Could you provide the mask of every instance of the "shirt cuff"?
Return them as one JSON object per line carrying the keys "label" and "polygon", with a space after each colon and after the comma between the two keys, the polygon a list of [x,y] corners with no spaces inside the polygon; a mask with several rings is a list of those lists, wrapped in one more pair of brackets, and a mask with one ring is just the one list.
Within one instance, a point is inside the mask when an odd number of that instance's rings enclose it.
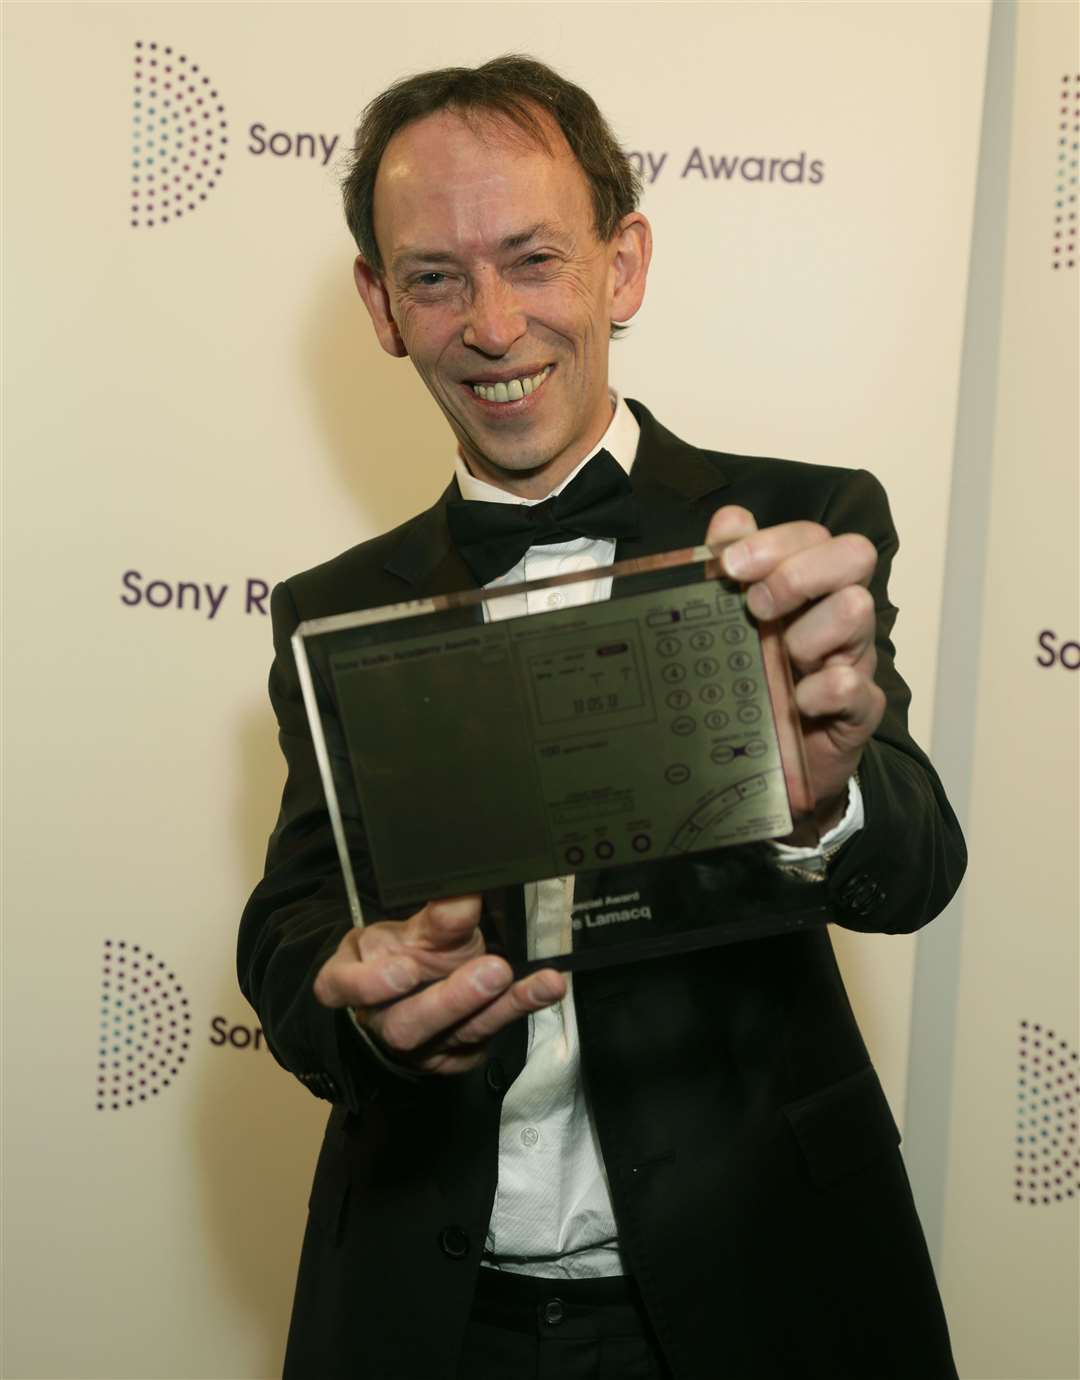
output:
{"label": "shirt cuff", "polygon": [[810,847],[800,847],[773,842],[772,846],[779,861],[786,864],[828,859],[862,828],[865,822],[864,806],[857,774],[848,780],[848,797],[846,810],[840,821],[822,835],[817,845]]}

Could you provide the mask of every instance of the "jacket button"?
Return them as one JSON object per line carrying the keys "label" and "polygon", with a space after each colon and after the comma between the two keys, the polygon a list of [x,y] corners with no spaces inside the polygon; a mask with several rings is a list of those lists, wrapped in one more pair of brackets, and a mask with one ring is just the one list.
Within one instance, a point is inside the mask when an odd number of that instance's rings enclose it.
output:
{"label": "jacket button", "polygon": [[558,1326],[563,1320],[565,1313],[564,1304],[560,1298],[551,1298],[541,1307],[543,1322],[552,1327]]}
{"label": "jacket button", "polygon": [[885,895],[878,883],[866,873],[858,873],[845,884],[840,893],[840,898],[844,905],[857,915],[864,917],[869,915],[881,905],[885,899]]}
{"label": "jacket button", "polygon": [[459,1227],[451,1226],[442,1230],[439,1235],[440,1248],[449,1258],[460,1259],[467,1255],[470,1248],[470,1239],[467,1232]]}
{"label": "jacket button", "polygon": [[500,1060],[496,1058],[489,1061],[485,1073],[485,1080],[489,1089],[496,1095],[500,1095],[505,1092],[507,1085],[506,1073],[504,1066]]}

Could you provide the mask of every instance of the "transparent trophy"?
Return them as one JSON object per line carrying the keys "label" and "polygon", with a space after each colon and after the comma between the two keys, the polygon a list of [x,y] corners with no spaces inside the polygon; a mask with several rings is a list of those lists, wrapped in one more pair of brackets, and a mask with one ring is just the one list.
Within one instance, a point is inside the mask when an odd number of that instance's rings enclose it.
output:
{"label": "transparent trophy", "polygon": [[[300,623],[293,646],[353,922],[410,914],[432,898],[485,891],[497,916],[513,913],[498,889],[573,873],[573,907],[559,952],[531,953],[524,934],[501,933],[503,950],[521,973],[540,966],[578,970],[791,933],[827,923],[821,863],[776,847],[780,839],[814,845],[813,799],[780,627],[752,619],[741,587],[721,574],[718,549],[701,546],[505,587],[448,594]],[[608,593],[600,602],[575,603],[575,598]]]}

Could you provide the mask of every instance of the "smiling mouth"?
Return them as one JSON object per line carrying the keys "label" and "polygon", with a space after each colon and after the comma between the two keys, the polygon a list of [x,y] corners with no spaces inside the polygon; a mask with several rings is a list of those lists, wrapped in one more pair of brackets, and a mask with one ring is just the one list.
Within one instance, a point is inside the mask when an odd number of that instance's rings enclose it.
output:
{"label": "smiling mouth", "polygon": [[487,402],[505,404],[520,401],[538,390],[551,372],[553,366],[549,365],[535,375],[518,377],[490,384],[479,382],[468,385],[476,396]]}

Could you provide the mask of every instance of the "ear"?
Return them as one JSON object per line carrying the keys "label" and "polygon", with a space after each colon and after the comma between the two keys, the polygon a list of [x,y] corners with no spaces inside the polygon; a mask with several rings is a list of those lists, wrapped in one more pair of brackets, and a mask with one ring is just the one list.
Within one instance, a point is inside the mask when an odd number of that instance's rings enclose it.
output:
{"label": "ear", "polygon": [[613,323],[622,323],[632,318],[640,308],[644,295],[652,250],[651,228],[646,218],[639,212],[633,212],[623,218],[615,235],[608,245],[611,256],[611,283],[610,316]]}
{"label": "ear", "polygon": [[354,280],[358,291],[368,311],[381,346],[390,355],[396,357],[406,357],[408,352],[400,335],[392,310],[389,293],[384,280],[360,255],[354,261]]}

